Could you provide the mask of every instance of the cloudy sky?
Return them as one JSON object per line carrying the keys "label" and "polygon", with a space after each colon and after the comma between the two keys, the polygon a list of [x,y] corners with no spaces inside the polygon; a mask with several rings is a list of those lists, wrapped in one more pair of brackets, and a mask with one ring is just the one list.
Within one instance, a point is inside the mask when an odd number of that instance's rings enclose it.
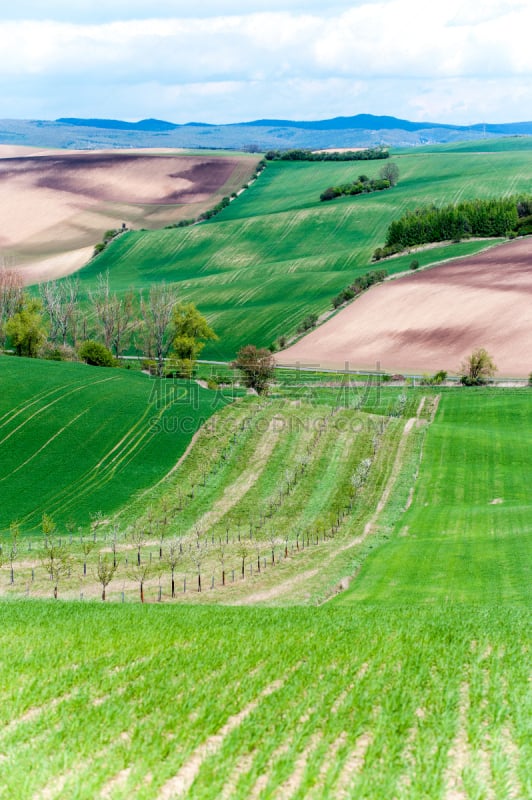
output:
{"label": "cloudy sky", "polygon": [[175,121],[233,122],[261,118],[317,119],[360,113],[387,114],[418,120],[461,123],[532,120],[532,59],[529,54],[532,29],[532,3],[528,0],[376,0],[280,0],[104,0],[19,0],[3,4],[0,13],[0,84],[2,103],[0,117],[52,119],[62,116],[109,117],[132,120],[153,117]]}

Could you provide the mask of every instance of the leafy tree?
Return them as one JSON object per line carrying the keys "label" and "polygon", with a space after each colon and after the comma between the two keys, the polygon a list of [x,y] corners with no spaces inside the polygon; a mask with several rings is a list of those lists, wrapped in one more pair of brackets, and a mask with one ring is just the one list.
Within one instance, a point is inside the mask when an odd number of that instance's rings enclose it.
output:
{"label": "leafy tree", "polygon": [[111,561],[105,556],[100,556],[96,572],[96,576],[102,587],[102,601],[106,601],[106,590],[113,578],[117,569],[117,565],[116,560]]}
{"label": "leafy tree", "polygon": [[249,388],[256,390],[258,394],[263,394],[267,393],[269,383],[273,378],[275,366],[275,360],[271,352],[265,348],[258,349],[253,345],[247,345],[238,351],[237,357],[232,366],[237,369],[242,373],[244,384]]}
{"label": "leafy tree", "polygon": [[392,187],[396,185],[398,181],[399,175],[399,169],[396,163],[389,160],[380,170],[379,174],[381,179],[389,181],[389,182]]}
{"label": "leafy tree", "polygon": [[111,367],[116,365],[116,362],[110,350],[102,344],[93,340],[87,340],[79,347],[78,352],[79,357],[86,363],[90,365],[106,367]]}
{"label": "leafy tree", "polygon": [[218,336],[209,325],[206,319],[199,311],[193,303],[179,303],[173,310],[173,323],[175,334],[173,341],[172,348],[175,355],[175,360],[178,373],[183,376],[190,377],[198,357],[208,340],[218,340]]}
{"label": "leafy tree", "polygon": [[20,308],[7,322],[5,326],[5,332],[9,336],[18,355],[35,358],[41,345],[45,342],[47,331],[42,314],[42,304],[40,300],[24,296]]}
{"label": "leafy tree", "polygon": [[481,385],[485,384],[496,374],[497,368],[491,357],[484,348],[477,348],[472,354],[465,359],[461,366],[461,380],[462,384],[470,386]]}

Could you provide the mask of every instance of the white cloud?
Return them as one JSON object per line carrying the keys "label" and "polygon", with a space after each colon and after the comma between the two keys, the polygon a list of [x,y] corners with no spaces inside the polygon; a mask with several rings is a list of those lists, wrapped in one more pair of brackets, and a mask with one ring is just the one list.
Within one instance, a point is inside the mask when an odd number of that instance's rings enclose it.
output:
{"label": "white cloud", "polygon": [[[199,8],[202,17],[191,16],[191,3],[173,2],[146,3],[111,0],[106,4],[107,22],[89,22],[91,5],[85,2],[69,4],[57,1],[45,4],[47,12],[57,18],[40,21],[31,18],[0,21],[0,85],[3,91],[5,117],[11,113],[9,97],[28,91],[28,102],[38,94],[27,86],[46,86],[51,108],[66,107],[75,105],[84,116],[102,115],[105,92],[113,85],[115,110],[112,116],[147,117],[143,87],[150,86],[157,96],[148,98],[161,116],[182,122],[191,118],[219,122],[260,116],[282,116],[281,109],[262,114],[260,108],[271,108],[297,86],[298,95],[291,104],[301,117],[316,118],[318,104],[325,114],[365,112],[405,114],[414,97],[441,97],[442,106],[418,104],[420,115],[433,108],[433,121],[449,121],[451,98],[455,97],[453,109],[470,110],[469,120],[477,119],[486,105],[481,96],[477,97],[467,88],[475,81],[489,80],[494,101],[489,104],[494,121],[506,118],[505,92],[519,96],[524,79],[532,73],[527,45],[532,24],[532,5],[522,0],[480,0],[473,6],[457,0],[432,5],[423,0],[379,0],[375,2],[335,2],[323,12],[321,2],[302,0],[282,3],[275,0],[242,2],[204,2]],[[342,94],[340,87],[372,84],[380,93],[377,98],[368,93],[372,107],[357,105],[366,101],[359,92]],[[23,0],[16,7],[21,16],[34,14],[43,5]],[[394,112],[390,108],[384,80],[395,85]],[[205,100],[225,94],[228,101],[219,109]],[[135,111],[125,99],[137,91],[140,100]],[[170,97],[186,97],[188,102],[176,111]],[[532,116],[524,106],[519,118]],[[20,95],[15,108],[24,107]],[[24,115],[35,116],[30,108]]]}

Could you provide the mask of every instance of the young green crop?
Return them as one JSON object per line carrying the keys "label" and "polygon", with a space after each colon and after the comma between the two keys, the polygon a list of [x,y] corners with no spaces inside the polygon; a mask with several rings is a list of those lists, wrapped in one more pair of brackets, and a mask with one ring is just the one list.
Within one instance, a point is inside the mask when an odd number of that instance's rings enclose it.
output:
{"label": "young green crop", "polygon": [[[79,273],[84,288],[93,286],[98,274],[110,270],[112,288],[121,291],[146,288],[156,281],[176,282],[183,299],[195,302],[221,339],[205,347],[204,358],[231,359],[240,346],[250,343],[267,347],[281,336],[293,334],[307,315],[331,310],[332,300],[344,287],[369,270],[373,250],[384,243],[388,224],[409,209],[432,202],[437,204],[528,191],[527,168],[532,162],[532,151],[507,151],[492,153],[413,153],[397,156],[401,176],[398,185],[388,192],[340,199],[328,206],[317,199],[323,186],[350,181],[354,167],[348,163],[323,163],[271,162],[251,188],[210,222],[178,230],[128,233],[112,243],[105,252]],[[425,254],[420,264],[435,263],[443,258],[477,252],[484,244],[469,242]],[[408,269],[403,258],[382,262],[390,274]],[[371,178],[378,174],[379,162],[365,162],[365,170]]]}

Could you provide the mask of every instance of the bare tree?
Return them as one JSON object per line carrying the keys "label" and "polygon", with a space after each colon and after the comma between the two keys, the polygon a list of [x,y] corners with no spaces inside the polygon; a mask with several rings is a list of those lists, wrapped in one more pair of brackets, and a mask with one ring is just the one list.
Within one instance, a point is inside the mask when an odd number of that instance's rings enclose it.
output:
{"label": "bare tree", "polygon": [[18,539],[20,535],[20,527],[19,522],[15,521],[10,524],[10,530],[11,540],[8,555],[10,563],[10,581],[12,585],[14,582],[14,563],[18,556]]}
{"label": "bare tree", "polygon": [[166,555],[166,562],[170,568],[171,574],[171,597],[175,598],[175,572],[178,566],[183,560],[184,556],[181,542],[175,538],[169,543]]}
{"label": "bare tree", "polygon": [[155,570],[148,560],[143,563],[140,563],[129,565],[127,572],[128,577],[139,585],[140,600],[143,604],[145,600],[144,591],[145,583]]}
{"label": "bare tree", "polygon": [[225,586],[225,572],[226,550],[226,543],[220,539],[220,541],[216,551],[216,556],[221,566],[222,574],[222,586]]}
{"label": "bare tree", "polygon": [[106,556],[99,556],[96,574],[98,580],[102,586],[102,601],[106,601],[106,589],[114,577],[118,565],[114,558],[112,563]]}
{"label": "bare tree", "polygon": [[89,296],[97,318],[101,328],[105,346],[110,349],[115,334],[116,322],[116,304],[111,294],[109,280],[109,271],[104,274],[99,274],[97,278],[97,284],[95,289],[89,292]]}
{"label": "bare tree", "polygon": [[147,538],[146,532],[141,524],[136,520],[131,529],[130,534],[130,538],[137,550],[137,566],[141,566],[141,548],[145,545]]}
{"label": "bare tree", "polygon": [[76,336],[79,292],[79,279],[68,278],[61,281],[52,281],[41,284],[39,289],[44,308],[48,315],[50,323],[49,339],[55,344],[59,338],[64,346],[70,333],[72,339],[75,344]]}
{"label": "bare tree", "polygon": [[90,537],[84,536],[83,530],[80,526],[79,530],[80,536],[80,545],[83,555],[83,575],[86,576],[87,574],[87,559],[91,552],[94,548],[95,544],[94,540]]}
{"label": "bare tree", "polygon": [[141,295],[140,309],[145,331],[147,356],[153,356],[157,363],[157,375],[162,378],[164,371],[164,362],[172,346],[174,329],[173,322],[173,312],[177,302],[175,289],[162,282],[151,287],[146,301]]}
{"label": "bare tree", "polygon": [[0,347],[5,347],[6,338],[5,325],[8,320],[14,315],[21,305],[23,297],[23,284],[22,277],[19,272],[0,264]]}

